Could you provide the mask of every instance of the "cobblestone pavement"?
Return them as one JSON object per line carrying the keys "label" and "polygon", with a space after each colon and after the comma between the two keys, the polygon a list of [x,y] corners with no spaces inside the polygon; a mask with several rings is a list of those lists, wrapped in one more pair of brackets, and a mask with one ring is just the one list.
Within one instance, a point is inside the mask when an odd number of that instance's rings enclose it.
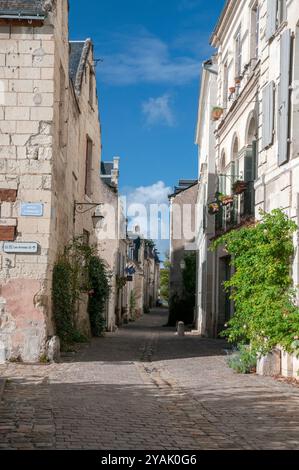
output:
{"label": "cobblestone pavement", "polygon": [[299,449],[299,389],[293,386],[253,375],[247,376],[236,375],[226,366],[224,342],[201,339],[195,336],[177,337],[172,329],[161,327],[166,321],[166,312],[160,310],[144,316],[141,320],[103,338],[95,340],[74,357],[59,364],[33,366],[29,365],[11,364],[0,366],[0,376],[7,378],[0,410],[0,448],[11,449],[165,449]]}

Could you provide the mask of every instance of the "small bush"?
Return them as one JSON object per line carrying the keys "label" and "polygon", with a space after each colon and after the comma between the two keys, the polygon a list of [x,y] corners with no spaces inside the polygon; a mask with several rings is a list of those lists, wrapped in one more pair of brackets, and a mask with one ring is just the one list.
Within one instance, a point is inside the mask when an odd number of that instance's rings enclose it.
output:
{"label": "small bush", "polygon": [[227,360],[228,366],[236,372],[240,374],[249,374],[256,370],[257,363],[257,359],[256,355],[250,348],[250,346],[244,345],[239,345],[237,351],[232,354]]}

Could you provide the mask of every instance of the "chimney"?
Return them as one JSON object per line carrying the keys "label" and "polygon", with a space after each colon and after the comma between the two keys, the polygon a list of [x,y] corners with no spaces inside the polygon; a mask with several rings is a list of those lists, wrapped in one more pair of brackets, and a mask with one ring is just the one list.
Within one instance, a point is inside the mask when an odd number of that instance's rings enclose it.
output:
{"label": "chimney", "polygon": [[111,182],[118,190],[119,182],[119,165],[120,157],[114,157],[113,160],[113,168],[111,174]]}

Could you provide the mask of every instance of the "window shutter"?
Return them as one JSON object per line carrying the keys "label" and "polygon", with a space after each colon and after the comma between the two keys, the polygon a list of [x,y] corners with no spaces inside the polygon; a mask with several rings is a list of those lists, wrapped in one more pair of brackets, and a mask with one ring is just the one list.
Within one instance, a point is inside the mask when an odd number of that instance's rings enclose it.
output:
{"label": "window shutter", "polygon": [[258,176],[258,148],[257,141],[254,140],[252,143],[253,162],[253,178],[254,182],[257,178]]}
{"label": "window shutter", "polygon": [[281,165],[288,160],[288,145],[289,123],[289,112],[290,80],[291,54],[291,30],[286,30],[281,34],[280,57],[280,78],[278,104],[278,164]]}
{"label": "window shutter", "polygon": [[266,36],[266,40],[268,41],[272,38],[276,31],[277,27],[277,18],[278,0],[267,0],[267,15]]}
{"label": "window shutter", "polygon": [[252,148],[248,148],[246,151],[244,161],[244,181],[247,182],[252,182],[254,179],[254,167],[253,150]]}
{"label": "window shutter", "polygon": [[248,148],[245,155],[244,162],[244,180],[247,182],[248,186],[244,194],[244,215],[253,215],[254,213],[255,200],[254,193],[255,168],[254,150],[255,150],[253,145],[252,148]]}
{"label": "window shutter", "polygon": [[225,175],[219,175],[219,191],[221,194],[225,194],[226,190],[226,179]]}
{"label": "window shutter", "polygon": [[262,116],[263,114],[262,122],[263,120],[262,129],[262,150],[272,145],[273,141],[274,117],[274,82],[272,81],[263,89],[262,96]]}

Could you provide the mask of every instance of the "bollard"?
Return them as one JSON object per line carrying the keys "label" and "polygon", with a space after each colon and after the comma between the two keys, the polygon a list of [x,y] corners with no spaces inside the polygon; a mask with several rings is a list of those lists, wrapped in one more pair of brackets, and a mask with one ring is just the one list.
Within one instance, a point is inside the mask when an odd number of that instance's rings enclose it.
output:
{"label": "bollard", "polygon": [[180,337],[184,337],[185,335],[185,326],[184,322],[179,322],[178,325],[178,336]]}
{"label": "bollard", "polygon": [[6,360],[6,354],[5,347],[4,343],[0,341],[0,364],[5,364]]}

